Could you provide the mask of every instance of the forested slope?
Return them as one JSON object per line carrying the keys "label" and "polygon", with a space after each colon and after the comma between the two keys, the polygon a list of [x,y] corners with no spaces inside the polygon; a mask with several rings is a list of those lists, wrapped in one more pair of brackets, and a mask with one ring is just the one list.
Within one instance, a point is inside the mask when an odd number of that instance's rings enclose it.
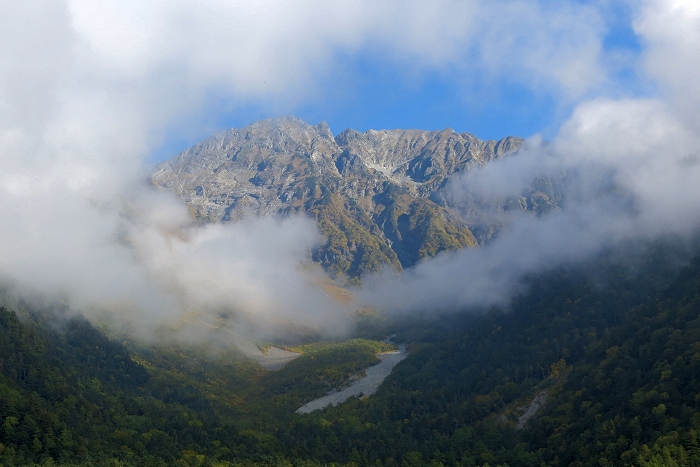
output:
{"label": "forested slope", "polygon": [[[250,465],[699,465],[697,432],[700,421],[700,256],[678,273],[676,255],[666,248],[653,248],[635,256],[626,251],[601,257],[584,265],[570,265],[528,278],[521,294],[508,307],[483,314],[457,314],[377,323],[408,345],[410,352],[373,396],[302,416],[293,410],[376,362],[375,352],[387,348],[381,343],[360,339],[299,347],[305,354],[281,371],[267,372],[251,362],[238,358],[233,349],[189,348],[168,344],[137,345],[110,339],[82,319],[51,319],[36,313],[20,320],[12,311],[0,310],[0,465]],[[535,397],[545,405],[528,420],[521,418]]]}
{"label": "forested slope", "polygon": [[0,309],[0,466],[27,465],[53,460],[72,464],[98,465],[101,461],[110,466],[109,459],[137,460],[148,465],[166,465],[165,461],[174,461],[189,449],[193,451],[218,440],[227,444],[233,442],[233,435],[206,404],[194,408],[172,401],[167,403],[155,397],[147,370],[132,360],[129,351],[121,344],[111,341],[84,320],[72,319],[63,325],[22,323],[13,312]]}
{"label": "forested slope", "polygon": [[[662,266],[652,256],[641,274],[621,265],[598,263],[593,271],[567,267],[530,280],[530,291],[515,300],[509,312],[494,310],[489,315],[466,320],[459,331],[430,329],[414,339],[434,341],[414,346],[413,356],[398,366],[376,397],[333,409],[304,422],[305,430],[289,429],[290,443],[305,446],[310,457],[336,458],[341,451],[344,461],[356,460],[360,464],[378,462],[388,465],[421,465],[439,461],[446,465],[675,465],[698,465],[697,431],[700,420],[700,342],[700,258],[696,258],[667,289]],[[519,430],[516,421],[536,394],[544,392],[547,399],[544,409]],[[329,441],[312,442],[313,435]],[[427,329],[413,322],[412,329]],[[351,438],[353,443],[337,442]]]}

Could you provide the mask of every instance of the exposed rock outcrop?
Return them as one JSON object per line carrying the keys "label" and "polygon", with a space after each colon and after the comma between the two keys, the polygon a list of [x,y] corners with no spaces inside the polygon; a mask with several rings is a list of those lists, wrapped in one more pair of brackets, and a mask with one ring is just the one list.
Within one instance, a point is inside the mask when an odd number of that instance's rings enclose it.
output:
{"label": "exposed rock outcrop", "polygon": [[243,129],[232,129],[216,134],[158,166],[152,177],[153,183],[175,193],[190,207],[195,217],[205,222],[227,222],[250,216],[304,212],[315,218],[328,241],[314,253],[314,258],[334,273],[354,278],[388,264],[397,269],[409,267],[421,259],[444,251],[478,244],[467,221],[437,195],[451,175],[485,164],[517,149],[522,143],[522,139],[510,137],[497,141],[482,141],[472,135],[453,131],[389,130],[360,132],[346,129],[335,138],[325,123],[311,126],[293,116],[257,122]]}

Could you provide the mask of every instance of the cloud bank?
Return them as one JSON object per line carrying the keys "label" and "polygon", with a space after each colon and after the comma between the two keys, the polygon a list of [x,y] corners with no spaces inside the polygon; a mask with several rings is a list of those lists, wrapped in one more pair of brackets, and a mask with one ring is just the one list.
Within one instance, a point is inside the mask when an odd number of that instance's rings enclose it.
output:
{"label": "cloud bank", "polygon": [[662,89],[657,97],[612,99],[602,96],[580,102],[551,144],[543,144],[535,138],[519,153],[473,171],[452,182],[448,191],[457,205],[461,197],[471,196],[496,205],[508,197],[516,197],[539,179],[559,180],[563,196],[560,209],[537,218],[518,213],[500,216],[506,226],[497,238],[484,248],[445,254],[422,263],[399,278],[380,276],[362,293],[367,302],[395,311],[480,307],[507,302],[525,275],[570,261],[581,260],[603,249],[639,239],[648,240],[664,236],[691,236],[700,226],[700,119],[700,100],[694,80],[700,70],[700,61],[689,58],[700,57],[700,9],[687,1],[648,2],[638,11],[634,28],[647,46],[641,61],[646,72]]}
{"label": "cloud bank", "polygon": [[[571,203],[549,217],[516,219],[489,248],[464,251],[423,263],[400,280],[378,280],[363,298],[389,309],[414,309],[444,296],[444,306],[461,306],[501,299],[522,274],[563,258],[574,258],[599,248],[603,239],[620,239],[639,231],[649,235],[692,229],[697,223],[699,93],[693,82],[698,71],[699,8],[679,1],[646,2],[638,8],[634,27],[646,46],[638,58],[640,73],[659,86],[659,95],[612,100],[606,93],[616,86],[603,45],[606,32],[605,3],[498,1],[286,1],[240,2],[198,1],[105,2],[32,0],[3,5],[0,17],[0,259],[0,279],[21,295],[62,299],[72,310],[102,319],[108,316],[144,331],[199,313],[215,316],[231,314],[264,333],[294,323],[325,332],[342,332],[348,324],[348,309],[327,296],[318,285],[324,278],[308,264],[310,249],[320,240],[314,226],[305,219],[264,219],[223,226],[197,227],[177,200],[145,187],[147,157],[169,132],[186,124],[205,130],[219,98],[241,104],[256,102],[292,111],[319,88],[341,81],[345,56],[372,56],[407,74],[438,70],[466,82],[496,80],[553,93],[562,105],[578,106],[548,150],[535,149],[472,175],[495,183],[480,184],[508,192],[545,170],[575,171],[580,175],[570,193]],[[598,190],[609,181],[618,191]]]}

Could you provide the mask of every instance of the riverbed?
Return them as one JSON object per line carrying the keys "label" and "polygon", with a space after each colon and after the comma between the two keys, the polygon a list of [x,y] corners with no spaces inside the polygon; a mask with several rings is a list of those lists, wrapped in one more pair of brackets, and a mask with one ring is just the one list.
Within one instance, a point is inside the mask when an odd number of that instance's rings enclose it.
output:
{"label": "riverbed", "polygon": [[365,370],[365,376],[352,382],[349,386],[339,391],[333,391],[324,396],[309,402],[296,410],[296,413],[309,413],[324,408],[329,405],[336,405],[341,403],[351,397],[365,397],[375,393],[379,386],[390,373],[397,364],[406,357],[406,349],[405,345],[400,345],[397,351],[389,352],[378,355],[380,362],[374,366],[370,367]]}

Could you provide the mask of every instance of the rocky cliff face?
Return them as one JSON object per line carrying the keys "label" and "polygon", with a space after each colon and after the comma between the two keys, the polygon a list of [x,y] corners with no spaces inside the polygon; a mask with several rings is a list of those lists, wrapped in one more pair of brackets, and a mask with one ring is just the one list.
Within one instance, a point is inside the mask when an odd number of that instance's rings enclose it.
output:
{"label": "rocky cliff face", "polygon": [[470,229],[468,222],[441,200],[440,191],[452,174],[485,164],[519,148],[522,139],[510,137],[497,141],[482,141],[471,135],[452,131],[389,130],[360,132],[347,129],[335,138],[325,123],[312,126],[292,117],[257,122],[243,129],[226,130],[211,137],[158,166],[152,177],[153,183],[173,192],[189,205],[195,217],[203,221],[226,222],[250,216],[304,212],[316,219],[321,230],[327,236],[327,243],[314,252],[314,258],[331,271],[351,279],[388,264],[397,269],[409,267],[425,256],[433,256],[441,251],[476,245],[477,241]]}

